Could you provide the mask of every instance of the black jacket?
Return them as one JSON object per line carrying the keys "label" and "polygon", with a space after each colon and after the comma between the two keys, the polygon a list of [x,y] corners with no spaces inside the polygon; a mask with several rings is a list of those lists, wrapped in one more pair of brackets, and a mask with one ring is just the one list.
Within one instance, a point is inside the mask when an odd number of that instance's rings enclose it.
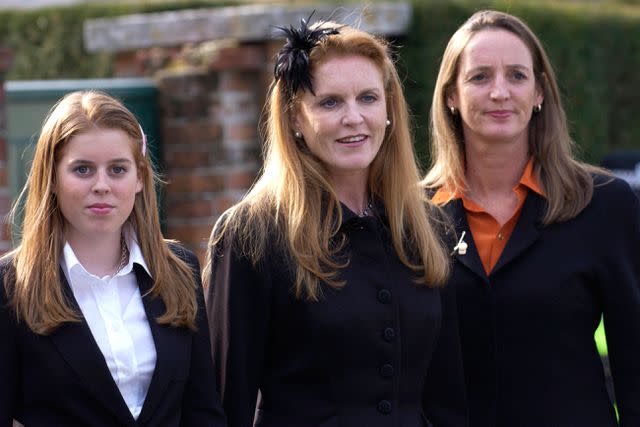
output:
{"label": "black jacket", "polygon": [[515,229],[496,265],[488,277],[483,268],[467,224],[465,211],[459,198],[445,206],[455,220],[458,236],[465,229],[469,248],[466,255],[458,255],[451,281],[457,285],[461,336],[471,427],[604,427],[617,425],[615,413],[606,391],[602,365],[592,336],[603,314],[621,426],[630,427],[640,426],[640,202],[622,180],[598,177],[592,201],[575,219],[548,226],[540,225],[547,204],[544,198],[532,192],[527,196]]}
{"label": "black jacket", "polygon": [[[194,333],[185,328],[177,328],[159,324],[154,320],[166,311],[162,301],[147,294],[152,284],[151,279],[140,265],[133,265],[157,352],[157,361],[145,402],[137,421],[133,418],[112,377],[102,354],[84,318],[78,323],[66,323],[49,336],[35,335],[24,323],[16,324],[14,311],[7,304],[4,285],[0,294],[0,336],[2,340],[0,347],[0,427],[10,426],[14,417],[27,427],[54,426],[89,426],[94,427],[141,426],[175,427],[180,426],[226,426],[218,397],[215,393],[215,382],[211,365],[210,342],[202,293],[199,289],[200,309],[197,323],[198,331]],[[77,312],[81,313],[61,269],[60,274],[66,294]],[[180,248],[197,276],[199,270],[197,258],[190,252]],[[6,262],[0,269],[0,280],[2,280],[7,267]]]}
{"label": "black jacket", "polygon": [[[372,217],[359,218],[344,206],[341,231],[347,235],[348,243],[344,251],[350,255],[349,266],[340,271],[339,278],[347,283],[340,291],[322,284],[323,295],[318,303],[296,299],[292,291],[293,282],[291,265],[272,241],[267,244],[266,255],[255,268],[233,243],[238,236],[226,235],[223,247],[213,259],[212,282],[207,293],[207,304],[212,333],[214,364],[229,425],[233,427],[319,427],[394,426],[413,427],[436,426],[466,426],[466,414],[453,294],[413,283],[413,273],[399,261],[392,246],[385,220]],[[255,412],[258,389],[261,396]]]}

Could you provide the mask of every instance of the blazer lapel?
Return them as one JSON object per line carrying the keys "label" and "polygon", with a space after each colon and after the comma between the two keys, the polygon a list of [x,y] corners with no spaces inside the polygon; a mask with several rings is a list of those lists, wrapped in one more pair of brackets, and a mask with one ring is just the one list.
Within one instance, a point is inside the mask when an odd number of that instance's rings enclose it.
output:
{"label": "blazer lapel", "polygon": [[[460,254],[455,250],[452,255],[462,264],[486,283],[488,283],[488,279],[480,258],[476,248],[474,240],[468,224],[463,204],[462,199],[458,198],[451,201],[445,206],[446,211],[449,213],[454,224],[457,236],[454,245],[455,247],[463,232],[465,232],[464,239],[468,246],[466,254]],[[453,247],[449,249],[454,250]]]}
{"label": "blazer lapel", "polygon": [[[134,420],[112,377],[103,355],[98,346],[84,317],[82,315],[80,321],[73,323],[65,323],[49,336],[54,345],[70,367],[81,379],[85,387],[108,408],[123,421],[123,424],[131,424]],[[78,313],[82,313],[64,274],[61,269],[62,286],[68,300]]]}
{"label": "blazer lapel", "polygon": [[179,334],[178,328],[158,324],[156,319],[165,313],[166,308],[161,298],[152,296],[150,292],[152,285],[152,279],[141,266],[135,264],[135,270],[145,310],[156,348],[156,363],[145,401],[138,420],[138,424],[144,424],[153,416],[154,410],[163,399],[167,389],[174,377],[176,353],[190,351],[190,344],[183,335]]}
{"label": "blazer lapel", "polygon": [[502,268],[521,254],[540,238],[542,225],[541,222],[546,204],[546,199],[533,191],[529,191],[514,230],[491,274],[492,275],[496,273]]}

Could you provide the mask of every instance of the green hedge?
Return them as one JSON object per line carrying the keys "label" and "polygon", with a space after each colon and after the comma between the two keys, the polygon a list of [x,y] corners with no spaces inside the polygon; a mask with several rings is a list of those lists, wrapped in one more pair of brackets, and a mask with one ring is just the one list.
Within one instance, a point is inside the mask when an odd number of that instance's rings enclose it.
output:
{"label": "green hedge", "polygon": [[615,150],[626,148],[640,149],[640,10],[637,6],[539,3],[533,4],[491,1],[479,2],[439,2],[425,3],[419,0],[414,0],[414,16],[411,29],[407,37],[401,41],[401,68],[406,76],[406,93],[415,115],[417,149],[422,159],[427,157],[428,114],[435,81],[441,57],[449,37],[475,11],[485,8],[497,9],[517,15],[525,20],[542,41],[555,69],[570,123],[572,135],[580,147],[581,157],[590,162],[599,163],[604,155]]}
{"label": "green hedge", "polygon": [[235,4],[231,1],[175,0],[168,2],[135,4],[118,3],[114,5],[94,4],[21,11],[0,11],[0,39],[2,44],[12,49],[14,53],[14,62],[6,78],[18,80],[45,79],[94,78],[108,77],[113,74],[113,55],[107,53],[89,54],[84,50],[83,39],[83,22],[88,19],[105,18],[138,13],[146,13],[187,8],[197,8]]}
{"label": "green hedge", "polygon": [[[427,157],[428,112],[439,62],[448,38],[463,21],[479,8],[492,8],[516,14],[526,20],[543,42],[556,70],[570,122],[572,134],[580,146],[583,158],[597,164],[606,153],[621,148],[640,148],[640,18],[638,0],[627,1],[628,5],[605,3],[573,3],[537,2],[529,4],[515,1],[436,1],[413,0],[413,21],[408,35],[400,40],[400,69],[404,76],[408,99],[415,116],[417,149],[423,159]],[[87,19],[186,8],[207,7],[233,4],[233,1],[199,0],[175,0],[168,2],[128,5],[120,3],[114,6],[88,5],[21,12],[0,12],[0,40],[15,51],[14,64],[7,79],[43,79],[108,77],[112,75],[112,54],[87,54],[83,49],[82,24]]]}

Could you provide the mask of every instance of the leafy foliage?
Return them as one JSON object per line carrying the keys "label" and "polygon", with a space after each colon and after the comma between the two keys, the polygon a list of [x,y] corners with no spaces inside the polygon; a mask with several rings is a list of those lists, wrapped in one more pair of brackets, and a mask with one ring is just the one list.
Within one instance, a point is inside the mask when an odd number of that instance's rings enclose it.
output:
{"label": "leafy foliage", "polygon": [[[502,10],[523,18],[537,34],[545,46],[556,71],[574,138],[580,147],[584,159],[597,164],[607,152],[624,148],[640,148],[640,64],[640,8],[637,0],[593,2],[514,1],[466,0],[413,0],[413,20],[408,34],[395,42],[399,47],[399,69],[404,78],[407,97],[414,113],[416,148],[423,161],[427,161],[428,115],[434,85],[441,57],[449,37],[472,13],[482,8]],[[110,77],[113,73],[113,54],[89,54],[83,50],[82,25],[87,19],[188,8],[220,6],[235,3],[210,0],[172,0],[172,1],[131,4],[118,2],[112,5],[85,5],[17,12],[0,12],[0,41],[14,51],[14,62],[6,79],[45,79]]]}
{"label": "leafy foliage", "polygon": [[[113,17],[137,13],[146,13],[189,8],[212,7],[212,1],[183,1],[175,0],[171,2],[132,4],[127,3],[82,5],[21,11],[0,11],[0,39],[3,45],[12,49],[14,53],[13,64],[6,78],[18,80],[43,79],[98,78],[111,76],[113,72],[113,55],[107,53],[89,54],[83,48],[83,22],[89,19]],[[217,1],[216,7],[230,4]]]}
{"label": "leafy foliage", "polygon": [[405,86],[408,100],[413,109],[418,153],[423,161],[427,161],[428,117],[432,95],[440,61],[449,37],[475,11],[486,8],[500,10],[514,14],[524,19],[541,40],[555,69],[573,137],[579,145],[581,158],[593,163],[599,163],[604,155],[614,150],[631,148],[640,149],[640,76],[640,8],[622,5],[535,3],[495,1],[473,2],[462,1],[425,3],[419,0],[413,0],[413,24],[406,38],[398,42],[402,43],[400,64],[407,76]]}

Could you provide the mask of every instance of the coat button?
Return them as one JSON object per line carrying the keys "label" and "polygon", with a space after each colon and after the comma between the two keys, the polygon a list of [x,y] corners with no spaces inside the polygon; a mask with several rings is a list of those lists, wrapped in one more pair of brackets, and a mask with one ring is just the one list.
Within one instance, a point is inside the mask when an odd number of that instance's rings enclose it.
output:
{"label": "coat button", "polygon": [[389,378],[393,376],[394,370],[393,366],[390,364],[383,364],[380,368],[380,375],[385,378]]}
{"label": "coat button", "polygon": [[394,329],[389,327],[390,328],[385,328],[383,334],[384,339],[388,342],[392,342],[394,340],[395,336],[395,331]]}
{"label": "coat button", "polygon": [[380,302],[384,304],[389,304],[391,301],[391,297],[392,297],[391,293],[392,292],[387,289],[382,289],[378,291],[377,297],[379,301]]}
{"label": "coat button", "polygon": [[390,414],[392,410],[392,403],[387,400],[383,400],[378,403],[377,408],[378,411],[383,414]]}

